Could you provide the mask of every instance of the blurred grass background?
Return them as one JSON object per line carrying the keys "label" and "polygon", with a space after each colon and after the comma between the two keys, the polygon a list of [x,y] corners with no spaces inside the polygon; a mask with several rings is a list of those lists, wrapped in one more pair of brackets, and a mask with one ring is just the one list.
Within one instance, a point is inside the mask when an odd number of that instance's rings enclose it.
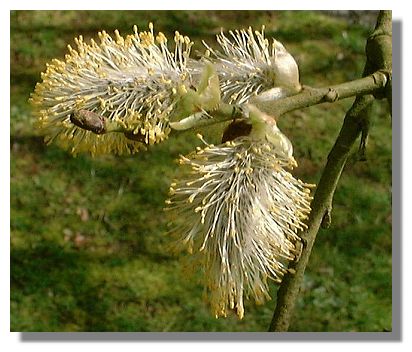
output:
{"label": "blurred grass background", "polygon": [[[234,316],[217,320],[210,313],[202,298],[202,286],[184,273],[180,258],[168,251],[167,222],[162,211],[171,178],[177,175],[175,160],[180,153],[187,153],[200,143],[193,132],[181,134],[143,153],[128,157],[74,157],[52,145],[47,147],[32,126],[32,117],[27,100],[47,62],[55,57],[62,58],[66,52],[66,44],[73,44],[73,38],[81,34],[86,38],[96,37],[99,30],[131,33],[133,24],[145,30],[149,21],[155,22],[155,29],[171,36],[176,29],[198,43],[194,49],[201,50],[200,39],[213,43],[218,31],[251,26],[258,28],[265,23],[267,36],[273,36],[282,41],[300,64],[302,84],[318,86],[359,78],[363,70],[365,40],[374,26],[375,13],[336,13],[296,11],[11,11],[11,331],[266,331],[274,309],[277,286],[272,286],[273,300],[260,307],[247,301],[245,318],[240,321]],[[319,232],[290,331],[391,331],[391,123],[386,104],[375,104],[366,162],[356,162],[355,155],[349,162],[336,193],[331,228]],[[353,101],[349,99],[333,104],[326,104],[291,113],[282,119],[280,127],[294,142],[296,159],[300,165],[295,174],[307,182],[316,182],[341,125],[344,114]],[[202,131],[211,142],[217,142],[221,135],[221,126]]]}

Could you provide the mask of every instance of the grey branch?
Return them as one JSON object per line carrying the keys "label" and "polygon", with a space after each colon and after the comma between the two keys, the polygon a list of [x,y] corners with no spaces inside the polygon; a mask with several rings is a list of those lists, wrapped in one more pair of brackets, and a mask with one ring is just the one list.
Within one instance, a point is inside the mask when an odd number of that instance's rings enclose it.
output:
{"label": "grey branch", "polygon": [[[363,78],[340,84],[327,87],[317,88],[311,88],[307,87],[303,88],[301,92],[292,96],[271,101],[251,101],[251,104],[256,106],[260,110],[274,117],[279,117],[291,111],[323,103],[330,103],[353,96],[359,96],[367,94],[376,94],[385,88],[390,78],[390,72],[386,70],[379,70]],[[235,119],[248,119],[248,110],[247,105],[242,107],[226,104],[221,104],[217,109],[206,114],[202,113],[195,114],[181,120],[170,124],[171,128],[177,130],[185,130],[223,122]]]}
{"label": "grey branch", "polygon": [[[390,72],[387,70],[379,70],[366,77],[352,81],[328,87],[318,88],[303,88],[301,92],[292,96],[272,101],[252,101],[251,105],[255,105],[258,109],[274,117],[279,117],[288,112],[299,109],[323,103],[330,103],[345,98],[367,94],[377,94],[384,90],[390,78]],[[228,121],[236,119],[249,119],[249,109],[247,105],[241,106],[222,103],[214,110],[206,113],[202,112],[194,114],[176,122],[170,122],[170,127],[177,131],[181,131],[196,128]],[[81,110],[71,116],[71,121],[79,127],[93,132],[97,134],[112,133],[124,133],[127,138],[136,139],[134,133],[135,127],[126,126],[116,121],[109,119],[86,110]]]}
{"label": "grey branch", "polygon": [[276,308],[269,329],[274,332],[287,331],[289,327],[290,321],[303,279],[304,274],[317,234],[325,216],[329,217],[334,193],[352,146],[362,132],[362,126],[370,117],[370,107],[376,98],[385,98],[391,102],[391,60],[392,56],[391,41],[391,11],[381,11],[378,17],[377,24],[374,31],[367,41],[366,49],[367,61],[365,66],[364,75],[377,70],[384,70],[388,83],[382,86],[384,90],[359,91],[354,103],[347,113],[339,135],[333,147],[328,156],[327,162],[316,190],[312,204],[312,209],[308,224],[308,228],[302,235],[307,245],[303,248],[299,262],[291,264],[291,268],[294,273],[286,275],[278,292]]}

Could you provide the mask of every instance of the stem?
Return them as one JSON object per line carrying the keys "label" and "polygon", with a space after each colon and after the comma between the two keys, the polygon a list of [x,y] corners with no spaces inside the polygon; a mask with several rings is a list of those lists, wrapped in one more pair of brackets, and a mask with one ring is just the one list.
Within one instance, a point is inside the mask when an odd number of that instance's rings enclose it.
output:
{"label": "stem", "polygon": [[[378,93],[387,84],[390,74],[386,71],[379,70],[374,73],[366,77],[352,81],[328,87],[318,88],[305,88],[299,93],[293,96],[277,100],[266,102],[260,102],[256,105],[258,109],[272,116],[280,116],[291,111],[326,102],[334,102],[338,100],[351,97],[355,95],[360,95],[372,93]],[[188,129],[201,127],[236,119],[249,119],[249,108],[222,103],[208,115],[204,113],[196,113],[177,122],[170,122],[170,127],[177,131],[183,131]],[[73,115],[71,119],[77,126],[97,134],[112,133],[125,133],[126,137],[133,139],[134,126],[126,126],[118,122],[109,119],[86,110],[83,110],[78,113]]]}
{"label": "stem", "polygon": [[308,228],[302,235],[305,245],[299,260],[297,263],[291,263],[290,267],[295,274],[286,274],[277,295],[277,303],[273,318],[268,331],[287,331],[289,326],[290,319],[295,303],[297,299],[304,274],[311,252],[317,234],[325,216],[329,218],[333,196],[339,180],[352,146],[361,132],[361,120],[368,117],[363,114],[374,100],[373,96],[367,95],[356,99],[352,107],[346,115],[342,129],[328,157],[328,159],[317,188],[314,197],[311,207],[312,209],[308,224]]}
{"label": "stem", "polygon": [[[382,70],[377,71],[363,78],[327,87],[319,88],[305,88],[298,94],[288,97],[272,101],[264,102],[255,102],[256,107],[260,110],[272,116],[279,117],[288,112],[295,110],[327,102],[334,102],[348,97],[357,96],[368,94],[376,94],[385,87],[390,77],[390,72]],[[217,109],[209,113],[211,117],[201,113],[192,115],[177,122],[171,123],[170,126],[176,130],[186,130],[192,128],[196,128],[232,120],[235,118],[248,118],[247,109],[242,110],[242,108],[227,104],[221,104]],[[253,99],[250,103],[254,104]]]}
{"label": "stem", "polygon": [[[318,88],[313,88],[305,87],[301,92],[296,95],[272,101],[264,102],[256,102],[255,104],[258,109],[272,116],[278,117],[288,112],[295,110],[327,102],[334,102],[348,97],[357,96],[368,94],[378,94],[387,84],[391,77],[390,72],[386,70],[377,70],[377,71],[363,78],[328,87]],[[221,103],[215,110],[208,112],[208,115],[202,112],[191,115],[176,122],[170,122],[170,127],[177,131],[181,131],[210,125],[236,119],[249,119],[248,108],[240,106]],[[136,126],[125,126],[119,122],[110,120],[104,117],[82,109],[83,114],[79,114],[72,116],[72,122],[80,127],[98,134],[111,133],[125,133],[126,136],[132,138]],[[95,124],[101,127],[97,131]]]}
{"label": "stem", "polygon": [[191,115],[179,121],[175,122],[170,122],[170,127],[176,131],[180,131],[187,130],[193,128],[197,128],[210,125],[227,121],[235,119],[241,119],[248,118],[248,116],[245,109],[241,108],[240,106],[221,103],[216,109],[206,114],[202,112]]}
{"label": "stem", "polygon": [[[290,267],[295,274],[286,274],[277,296],[277,305],[268,331],[288,331],[290,321],[303,279],[304,274],[318,232],[323,223],[330,220],[330,213],[334,193],[352,146],[362,131],[366,121],[370,118],[370,106],[376,98],[372,95],[358,95],[345,117],[340,133],[328,156],[327,162],[316,190],[312,204],[312,211],[308,223],[308,228],[302,235],[305,244],[300,259],[297,263],[291,263]],[[388,70],[390,82],[391,78],[391,46],[387,45],[391,35],[391,15],[390,11],[381,11],[378,17],[377,24],[374,31],[367,41],[366,51],[367,55],[367,61],[365,66],[364,75],[368,74],[372,68],[376,70],[383,69]],[[386,89],[384,96],[388,98],[389,94]],[[382,36],[389,37],[383,40]]]}
{"label": "stem", "polygon": [[389,74],[383,71],[378,71],[366,77],[341,84],[323,88],[304,88],[301,93],[293,96],[287,97],[281,100],[261,103],[259,105],[259,109],[273,116],[280,116],[288,112],[326,102],[334,102],[346,98],[354,96],[359,96],[376,92],[385,87],[389,77]]}

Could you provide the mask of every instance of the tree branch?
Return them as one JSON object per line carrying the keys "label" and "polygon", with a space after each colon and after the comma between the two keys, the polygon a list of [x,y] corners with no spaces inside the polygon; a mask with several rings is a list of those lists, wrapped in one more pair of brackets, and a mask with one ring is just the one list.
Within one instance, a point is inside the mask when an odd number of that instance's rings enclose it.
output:
{"label": "tree branch", "polygon": [[[371,94],[378,95],[386,85],[391,76],[389,71],[385,70],[377,70],[377,71],[363,78],[328,87],[318,88],[312,88],[306,87],[298,94],[288,97],[272,101],[260,101],[257,99],[251,101],[251,104],[256,106],[260,110],[274,117],[279,117],[288,112],[295,110],[327,102],[334,102],[339,100],[357,95]],[[236,119],[249,119],[249,110],[247,106],[243,106],[221,103],[214,111],[196,113],[176,122],[170,122],[170,127],[177,131],[181,131],[210,125]],[[71,121],[79,127],[97,134],[112,133],[124,133],[127,138],[138,140],[139,137],[143,142],[144,136],[134,133],[136,126],[127,126],[118,121],[109,119],[87,110],[81,110],[71,115]]]}
{"label": "tree branch", "polygon": [[299,94],[281,99],[276,101],[263,102],[258,105],[259,109],[273,116],[278,117],[286,113],[294,110],[303,108],[327,102],[334,102],[348,97],[357,96],[378,92],[385,87],[389,77],[389,73],[385,71],[376,71],[376,72],[366,77],[337,85],[321,88],[304,88]]}
{"label": "tree branch", "polygon": [[[257,99],[251,100],[251,104],[255,105],[258,109],[274,117],[279,117],[288,112],[295,110],[327,102],[334,102],[345,98],[367,94],[376,94],[384,88],[390,78],[390,71],[378,70],[377,71],[363,78],[328,87],[318,88],[312,88],[306,87],[299,93],[292,96],[271,101],[260,101]],[[248,118],[247,108],[225,104],[221,104],[216,110],[209,112],[210,117],[202,113],[195,114],[176,122],[170,123],[171,128],[177,130],[185,130],[223,122],[231,120],[235,118]]]}
{"label": "tree branch", "polygon": [[360,122],[364,117],[364,112],[373,101],[374,99],[372,95],[368,95],[357,98],[351,109],[347,113],[340,133],[328,157],[327,163],[325,167],[317,187],[311,207],[312,209],[310,217],[308,221],[308,228],[302,235],[305,245],[302,251],[299,261],[296,263],[291,263],[290,267],[294,273],[285,275],[283,282],[278,291],[276,307],[269,331],[287,331],[295,303],[297,299],[305,271],[316,236],[322,223],[330,224],[330,213],[333,196],[339,180],[352,146],[361,132],[361,127]]}
{"label": "tree branch", "polygon": [[[308,229],[302,234],[305,244],[299,261],[290,265],[292,274],[285,275],[283,282],[278,291],[276,308],[268,331],[287,331],[303,279],[304,274],[319,228],[326,218],[330,223],[330,213],[333,196],[351,149],[356,140],[362,131],[364,124],[370,117],[370,107],[376,97],[369,95],[358,95],[345,117],[340,133],[328,156],[327,161],[313,199],[311,213],[308,223]],[[367,62],[365,66],[364,74],[368,74],[372,68],[388,70],[389,76],[389,85],[391,86],[391,47],[387,44],[392,38],[386,38],[382,40],[381,36],[390,37],[392,32],[387,29],[391,28],[391,11],[380,11],[375,30],[369,38],[366,45]],[[385,88],[384,96],[389,100],[390,92]],[[379,92],[373,92],[379,97]]]}

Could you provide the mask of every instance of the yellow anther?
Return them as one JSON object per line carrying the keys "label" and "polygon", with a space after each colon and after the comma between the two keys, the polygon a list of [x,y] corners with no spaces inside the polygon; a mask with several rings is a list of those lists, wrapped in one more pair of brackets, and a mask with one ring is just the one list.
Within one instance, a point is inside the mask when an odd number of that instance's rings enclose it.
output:
{"label": "yellow anther", "polygon": [[165,35],[161,32],[160,31],[156,37],[156,41],[160,44],[166,43],[167,41],[167,39]]}

